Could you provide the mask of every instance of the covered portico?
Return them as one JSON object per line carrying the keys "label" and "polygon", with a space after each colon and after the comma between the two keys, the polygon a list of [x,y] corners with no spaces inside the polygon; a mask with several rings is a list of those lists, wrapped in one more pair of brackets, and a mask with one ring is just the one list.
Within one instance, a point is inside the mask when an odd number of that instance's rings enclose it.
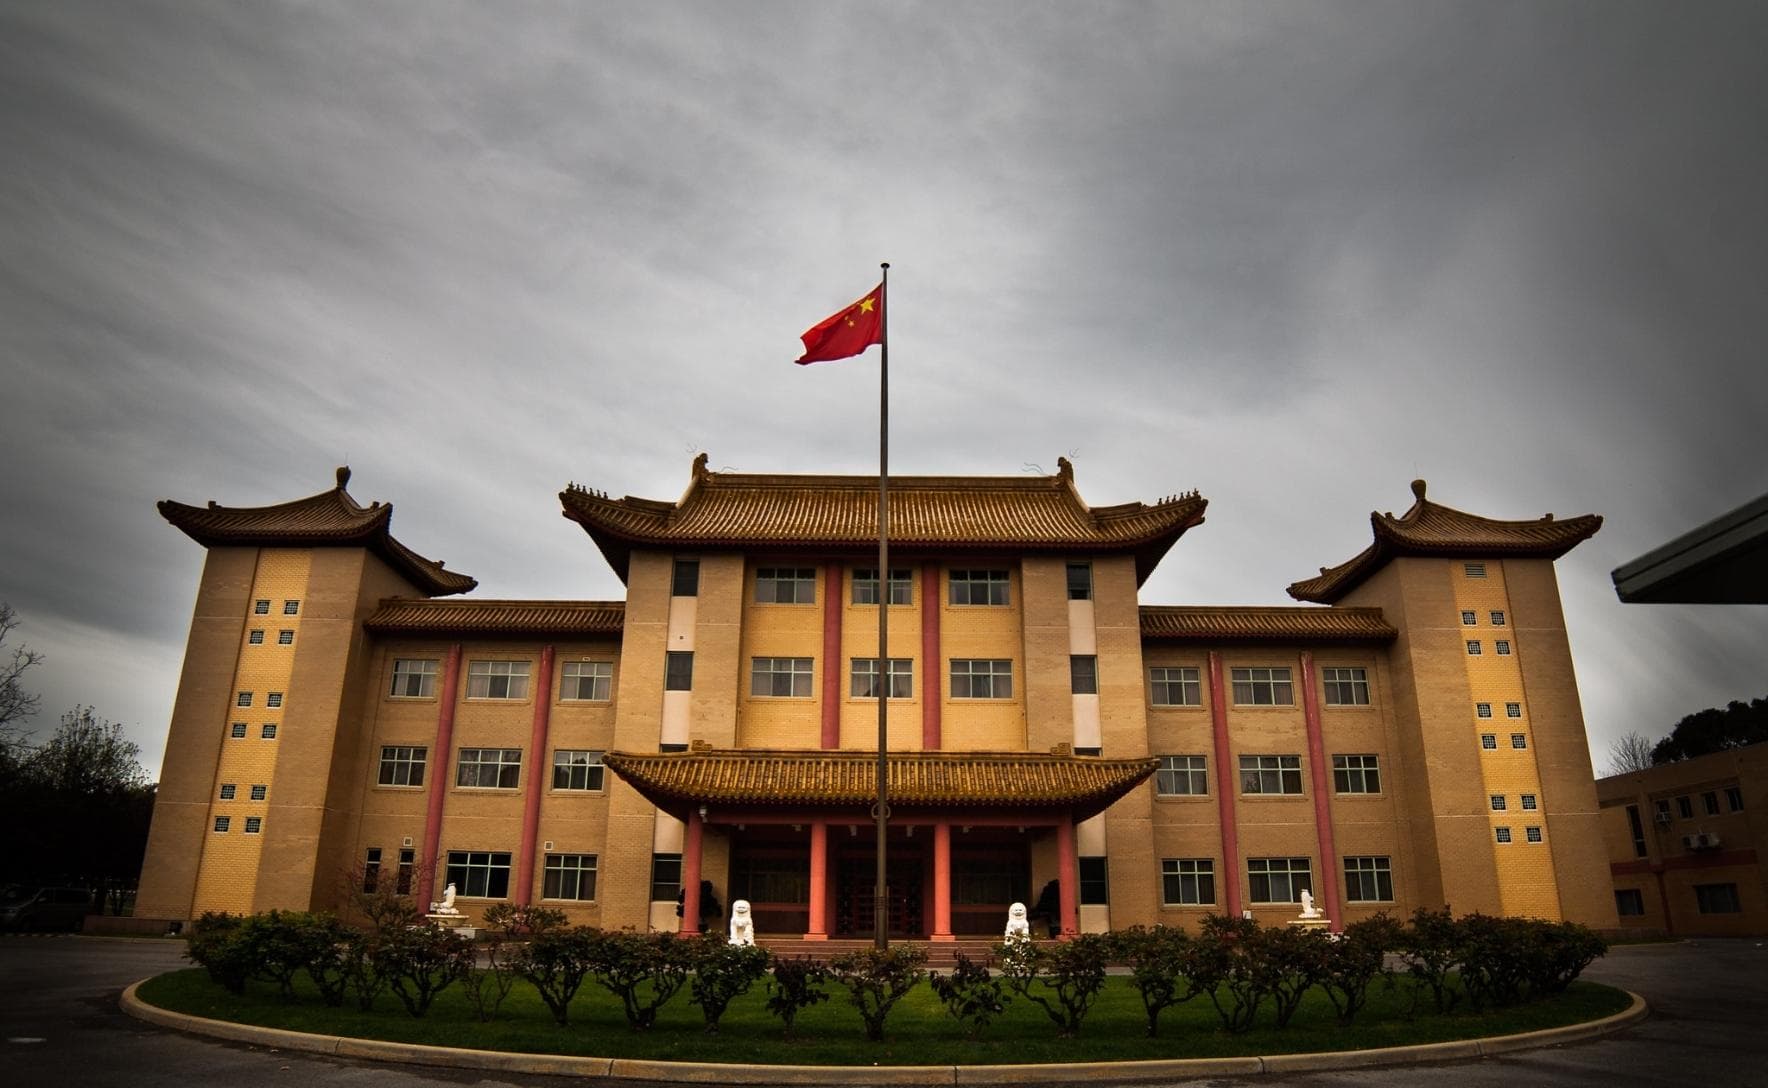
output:
{"label": "covered portico", "polygon": [[[887,853],[891,930],[897,934],[950,942],[960,932],[989,932],[1000,924],[1007,901],[1025,897],[1029,881],[1029,839],[1037,835],[1054,836],[1059,892],[1057,928],[1064,937],[1078,933],[1076,823],[1097,814],[1151,776],[1159,762],[1153,758],[1109,759],[1073,755],[1062,744],[1049,754],[928,751],[891,752],[887,757],[889,806]],[[684,822],[682,933],[697,933],[703,842],[709,827],[731,836],[734,858],[742,859],[744,887],[782,887],[780,903],[757,903],[759,924],[777,931],[802,917],[804,939],[823,940],[835,933],[869,932],[874,905],[877,753],[860,750],[716,749],[699,742],[684,753],[607,753],[606,766],[657,807]],[[982,890],[954,908],[954,855],[969,888]],[[786,909],[802,899],[802,915]]]}

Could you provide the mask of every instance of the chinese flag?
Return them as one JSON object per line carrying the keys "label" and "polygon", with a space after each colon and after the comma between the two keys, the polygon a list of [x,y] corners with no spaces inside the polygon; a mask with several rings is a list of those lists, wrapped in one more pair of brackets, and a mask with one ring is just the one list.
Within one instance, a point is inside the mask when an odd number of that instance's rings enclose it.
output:
{"label": "chinese flag", "polygon": [[796,362],[801,365],[850,357],[860,354],[869,346],[883,341],[883,283],[866,296],[814,326],[801,335],[806,351]]}

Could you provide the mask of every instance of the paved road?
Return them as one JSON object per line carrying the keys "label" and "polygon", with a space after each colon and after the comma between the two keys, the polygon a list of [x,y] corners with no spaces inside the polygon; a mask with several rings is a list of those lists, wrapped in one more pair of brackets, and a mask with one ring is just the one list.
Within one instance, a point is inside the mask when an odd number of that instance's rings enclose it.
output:
{"label": "paved road", "polygon": [[[442,1084],[556,1087],[567,1082],[554,1078],[424,1069],[281,1052],[196,1038],[144,1025],[118,1012],[117,997],[125,984],[182,965],[180,946],[169,942],[72,937],[0,937],[0,1080],[12,1088],[95,1086],[283,1085],[294,1088],[372,1085],[381,1088]],[[1246,1088],[1260,1086],[1414,1085],[1426,1080],[1435,1088],[1524,1088],[1536,1085],[1590,1086],[1695,1084],[1768,1088],[1768,942],[1704,941],[1691,944],[1633,946],[1617,950],[1589,971],[1589,977],[1645,994],[1655,1014],[1642,1025],[1605,1040],[1479,1061],[1418,1068],[1184,1082]]]}

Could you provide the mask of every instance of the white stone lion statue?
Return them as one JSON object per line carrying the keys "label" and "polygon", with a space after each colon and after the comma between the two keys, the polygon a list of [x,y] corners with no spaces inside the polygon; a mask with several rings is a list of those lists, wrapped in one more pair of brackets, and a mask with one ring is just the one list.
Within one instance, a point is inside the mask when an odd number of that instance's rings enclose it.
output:
{"label": "white stone lion statue", "polygon": [[750,904],[747,900],[737,899],[731,904],[731,912],[729,944],[735,946],[753,946],[755,942],[754,927]]}
{"label": "white stone lion statue", "polygon": [[435,915],[457,915],[461,913],[453,906],[457,893],[456,884],[450,883],[446,885],[441,901],[430,903],[430,914]]}
{"label": "white stone lion statue", "polygon": [[1026,906],[1020,902],[1015,902],[1010,906],[1008,919],[1005,932],[1005,940],[1009,942],[1018,941],[1027,941],[1031,940],[1031,935]]}

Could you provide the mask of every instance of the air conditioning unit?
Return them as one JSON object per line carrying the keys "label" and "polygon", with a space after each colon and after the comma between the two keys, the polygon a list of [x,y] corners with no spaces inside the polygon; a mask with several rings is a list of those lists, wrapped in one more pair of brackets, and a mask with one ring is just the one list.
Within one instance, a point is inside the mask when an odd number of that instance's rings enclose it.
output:
{"label": "air conditioning unit", "polygon": [[1661,825],[1668,825],[1672,823],[1673,817],[1669,811],[1660,811],[1655,814],[1655,822]]}
{"label": "air conditioning unit", "polygon": [[1720,844],[1720,836],[1706,832],[1682,836],[1683,848],[1690,850],[1716,849]]}

